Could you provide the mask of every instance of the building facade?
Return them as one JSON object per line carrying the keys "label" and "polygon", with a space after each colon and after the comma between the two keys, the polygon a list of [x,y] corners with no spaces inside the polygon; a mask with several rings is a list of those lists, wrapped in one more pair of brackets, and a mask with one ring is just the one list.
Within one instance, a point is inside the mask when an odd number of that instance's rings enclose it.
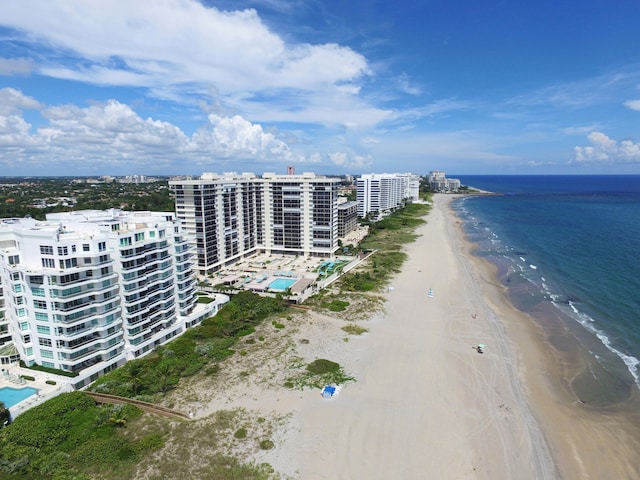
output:
{"label": "building facade", "polygon": [[390,212],[405,205],[407,202],[419,200],[419,194],[420,176],[415,174],[365,174],[357,179],[357,190],[358,216],[364,218],[367,214],[372,213],[377,215]]}
{"label": "building facade", "polygon": [[339,238],[344,238],[347,234],[355,229],[358,225],[358,202],[354,201],[346,201],[338,204],[338,234]]}
{"label": "building facade", "polygon": [[338,211],[337,204],[339,179],[327,178],[310,173],[282,175],[267,172],[260,177],[250,173],[237,174],[233,173],[223,174],[205,173],[199,179],[171,180],[169,185],[175,195],[177,216],[191,235],[197,258],[198,273],[208,275],[249,256],[259,253],[330,257],[338,249]]}
{"label": "building facade", "polygon": [[47,215],[47,222],[28,219],[5,219],[0,222],[0,275],[5,318],[11,340],[26,366],[37,365],[78,374],[72,385],[78,389],[129,360],[142,356],[215,313],[229,299],[223,296],[206,305],[198,304],[196,293],[197,282],[192,263],[189,244],[174,213],[146,212],[124,212],[120,210],[82,211]]}
{"label": "building facade", "polygon": [[460,189],[461,183],[459,179],[447,178],[444,171],[431,171],[429,174],[429,187],[432,192],[442,192],[440,193],[456,192]]}

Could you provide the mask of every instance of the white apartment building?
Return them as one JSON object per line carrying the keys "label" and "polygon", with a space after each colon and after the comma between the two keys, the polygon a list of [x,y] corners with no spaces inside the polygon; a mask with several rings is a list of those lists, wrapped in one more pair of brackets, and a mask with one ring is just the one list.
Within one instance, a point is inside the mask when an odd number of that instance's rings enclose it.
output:
{"label": "white apartment building", "polygon": [[444,171],[430,171],[429,176],[429,187],[431,191],[436,192],[456,192],[460,189],[461,183],[459,179],[447,178]]}
{"label": "white apartment building", "polygon": [[329,257],[338,249],[338,210],[337,203],[340,180],[316,175],[312,173],[278,175],[265,172],[261,178],[251,173],[227,173],[220,175],[213,173],[204,173],[199,179],[172,180],[168,183],[176,197],[176,214],[192,237],[192,242],[197,258],[198,272],[202,275],[208,275],[251,255],[258,253]]}
{"label": "white apartment building", "polygon": [[389,212],[404,205],[410,201],[415,201],[419,199],[420,176],[416,174],[385,174],[372,174],[363,175],[357,179],[357,190],[358,212],[358,217],[364,217],[369,213],[380,213]]}
{"label": "white apartment building", "polygon": [[196,288],[197,283],[187,239],[174,213],[154,212],[128,212],[114,209],[103,211],[81,211],[47,215],[47,221],[28,219],[0,219],[0,278],[4,316],[0,323],[7,325],[10,340],[27,366],[36,365],[78,374],[70,383],[75,388],[81,388],[130,359],[142,356],[215,313],[229,298],[221,295],[209,304],[197,304]]}

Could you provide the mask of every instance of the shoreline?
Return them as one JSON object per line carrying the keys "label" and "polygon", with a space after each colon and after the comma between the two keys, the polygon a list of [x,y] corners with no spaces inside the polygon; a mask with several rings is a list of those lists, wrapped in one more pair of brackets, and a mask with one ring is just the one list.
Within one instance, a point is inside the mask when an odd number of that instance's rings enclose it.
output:
{"label": "shoreline", "polygon": [[[461,222],[459,234],[467,248],[469,260],[483,270],[492,275],[490,282],[496,285],[496,302],[504,302],[504,308],[513,310],[515,320],[503,320],[508,335],[520,351],[521,373],[535,415],[553,452],[554,459],[558,466],[561,478],[640,478],[640,459],[637,454],[640,447],[640,416],[638,408],[640,397],[635,389],[631,391],[629,398],[615,404],[603,406],[589,405],[580,399],[572,384],[581,371],[589,368],[585,356],[589,353],[576,349],[562,348],[554,342],[553,334],[540,323],[541,319],[517,309],[510,301],[507,286],[500,283],[497,277],[497,266],[486,259],[474,255],[475,244],[468,241]],[[491,298],[491,287],[485,293]],[[450,211],[454,217],[456,212]]]}
{"label": "shoreline", "polygon": [[[256,416],[285,419],[271,434],[276,447],[266,451],[245,445],[237,453],[243,461],[269,464],[285,479],[371,479],[408,478],[477,479],[640,478],[638,414],[626,404],[598,410],[578,402],[569,387],[568,372],[535,319],[510,304],[507,288],[497,280],[498,266],[472,253],[476,246],[467,239],[462,223],[450,206],[454,196],[436,195],[426,223],[416,228],[417,240],[403,247],[409,257],[382,296],[386,301],[379,310],[356,319],[357,307],[348,314],[308,311],[287,319],[284,331],[265,323],[254,335],[265,339],[245,355],[228,358],[218,378],[198,377],[171,396],[178,409],[195,413],[195,421],[206,421],[216,411],[240,408]],[[316,389],[290,390],[283,386],[293,363],[305,364],[321,357],[337,362],[357,381],[344,385],[336,397],[324,399]],[[369,330],[361,336],[349,336],[340,328],[354,323]],[[473,347],[481,343],[487,347],[481,355]]]}

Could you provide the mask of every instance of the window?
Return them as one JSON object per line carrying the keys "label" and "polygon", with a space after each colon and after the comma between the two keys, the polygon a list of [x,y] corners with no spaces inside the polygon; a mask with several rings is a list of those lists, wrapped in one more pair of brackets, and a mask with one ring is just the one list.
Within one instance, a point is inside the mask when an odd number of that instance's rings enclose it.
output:
{"label": "window", "polygon": [[72,253],[75,253],[76,251],[76,245],[72,245],[71,248]]}
{"label": "window", "polygon": [[25,317],[27,316],[25,308],[17,308],[16,311],[17,316],[20,317]]}
{"label": "window", "polygon": [[69,259],[59,260],[60,269],[70,268],[78,266],[77,265],[77,260],[76,258],[73,258]]}
{"label": "window", "polygon": [[89,257],[85,257],[83,260],[83,262],[86,266],[86,264],[90,264],[92,263],[92,259]]}
{"label": "window", "polygon": [[41,349],[40,353],[43,358],[47,358],[52,359],[54,358],[53,353],[53,352],[49,350]]}
{"label": "window", "polygon": [[120,229],[120,224],[112,224],[111,226],[111,230],[114,231],[119,231]]}
{"label": "window", "polygon": [[101,270],[101,275],[108,275],[109,273],[109,267],[102,267]]}
{"label": "window", "polygon": [[12,284],[12,288],[14,292],[14,293],[18,293],[22,292],[22,286],[18,284],[14,284],[13,286]]}
{"label": "window", "polygon": [[[44,346],[48,346],[48,347],[52,346],[52,344],[51,339],[47,338],[44,338],[40,337],[39,340],[39,345]],[[47,332],[39,332],[42,333],[49,333]],[[40,329],[39,325],[38,327],[38,331]],[[48,331],[48,326],[47,329]]]}
{"label": "window", "polygon": [[98,245],[98,250],[101,251],[106,251],[106,242],[99,242]]}
{"label": "window", "polygon": [[33,349],[32,347],[28,347],[26,350],[26,355],[28,356],[32,356],[33,354]]}
{"label": "window", "polygon": [[58,255],[63,256],[69,255],[68,254],[68,247],[66,246],[59,246],[57,247]]}
{"label": "window", "polygon": [[53,258],[42,258],[42,266],[45,268],[55,268],[55,262]]}
{"label": "window", "polygon": [[15,297],[15,304],[18,305],[23,305],[24,303],[24,298],[21,296],[17,296],[19,297]]}
{"label": "window", "polygon": [[20,330],[23,331],[29,330],[29,326],[28,322],[20,322]]}
{"label": "window", "polygon": [[30,334],[25,334],[23,337],[23,342],[26,343],[31,343],[31,341]]}
{"label": "window", "polygon": [[30,276],[29,278],[29,282],[36,285],[43,285],[44,283],[44,277],[40,275],[36,276]]}
{"label": "window", "polygon": [[42,361],[42,366],[48,368],[54,369],[55,368],[55,364],[52,362]]}
{"label": "window", "polygon": [[132,245],[132,241],[131,237],[123,237],[121,238],[120,239],[120,246],[128,246]]}
{"label": "window", "polygon": [[83,244],[82,246],[83,252],[89,252],[90,250],[90,245],[88,244]]}
{"label": "window", "polygon": [[20,273],[18,272],[12,272],[10,276],[11,278],[11,280],[16,281],[20,280]]}
{"label": "window", "polygon": [[15,256],[8,256],[8,263],[13,266],[19,264],[20,262],[19,256],[17,255],[13,255]]}
{"label": "window", "polygon": [[45,295],[45,289],[43,288],[38,287],[36,288],[32,288],[32,295],[35,296],[40,297],[44,297]]}
{"label": "window", "polygon": [[140,232],[142,233],[136,233],[135,235],[135,239],[136,241],[140,241],[144,240],[144,232]]}
{"label": "window", "polygon": [[46,309],[47,307],[47,302],[45,301],[37,300],[33,300],[34,308],[42,309]]}
{"label": "window", "polygon": [[53,247],[51,246],[45,246],[41,245],[40,248],[40,253],[44,255],[53,255]]}
{"label": "window", "polygon": [[48,314],[46,313],[40,312],[36,312],[35,315],[35,319],[38,321],[43,321],[48,322],[49,320]]}

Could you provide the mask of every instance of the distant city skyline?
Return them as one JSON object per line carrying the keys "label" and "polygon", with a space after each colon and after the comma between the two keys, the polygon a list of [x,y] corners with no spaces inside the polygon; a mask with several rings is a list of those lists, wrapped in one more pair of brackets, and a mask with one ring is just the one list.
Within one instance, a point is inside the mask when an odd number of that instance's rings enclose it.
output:
{"label": "distant city skyline", "polygon": [[431,1],[225,0],[167,0],[163,2],[5,0],[0,25],[0,176],[199,175],[204,172],[286,173],[288,164],[303,172],[331,175],[406,172],[425,175],[431,170],[444,170],[456,175],[493,174],[549,174],[640,173],[640,10],[633,0],[575,2]]}

